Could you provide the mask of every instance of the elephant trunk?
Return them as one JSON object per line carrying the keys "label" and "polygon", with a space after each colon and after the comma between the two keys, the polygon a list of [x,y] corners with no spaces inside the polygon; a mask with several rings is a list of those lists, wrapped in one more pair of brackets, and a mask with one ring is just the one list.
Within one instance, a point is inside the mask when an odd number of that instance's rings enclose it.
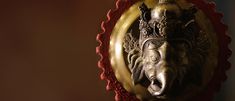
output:
{"label": "elephant trunk", "polygon": [[151,82],[151,83],[148,88],[149,92],[153,95],[159,97],[163,97],[163,99],[165,94],[172,86],[172,84],[174,80],[174,76],[173,72],[169,69],[165,69],[161,71],[162,72],[157,73],[155,77],[157,77],[150,80]]}

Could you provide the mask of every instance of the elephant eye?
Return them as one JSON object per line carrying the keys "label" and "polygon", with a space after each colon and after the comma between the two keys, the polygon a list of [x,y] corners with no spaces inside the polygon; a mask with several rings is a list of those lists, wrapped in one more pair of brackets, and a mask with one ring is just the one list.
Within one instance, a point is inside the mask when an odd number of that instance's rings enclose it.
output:
{"label": "elephant eye", "polygon": [[155,52],[155,54],[151,56],[150,57],[151,61],[154,62],[158,62],[160,58],[160,56],[159,52]]}
{"label": "elephant eye", "polygon": [[155,56],[151,56],[151,61],[155,62],[156,61],[159,59]]}

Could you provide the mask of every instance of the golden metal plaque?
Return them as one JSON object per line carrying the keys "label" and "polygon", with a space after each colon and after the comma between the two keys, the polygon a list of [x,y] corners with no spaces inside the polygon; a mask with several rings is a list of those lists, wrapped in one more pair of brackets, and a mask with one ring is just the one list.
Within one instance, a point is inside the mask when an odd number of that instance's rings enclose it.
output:
{"label": "golden metal plaque", "polygon": [[[97,51],[102,57],[99,65],[104,71],[101,77],[107,79],[109,83],[108,86],[115,90],[117,95],[115,100],[125,100],[125,96],[129,100],[179,101],[186,101],[198,98],[202,98],[206,96],[205,92],[213,92],[209,86],[213,85],[213,83],[220,83],[224,75],[219,75],[219,71],[223,73],[226,71],[221,71],[221,63],[225,63],[225,66],[229,67],[226,57],[225,61],[221,60],[221,52],[225,52],[229,57],[231,53],[228,48],[229,38],[225,35],[226,27],[219,20],[219,18],[212,18],[212,16],[216,17],[220,15],[213,11],[213,5],[205,2],[201,0],[197,1],[193,0],[191,2],[184,0],[146,0],[142,1],[134,0],[125,2],[118,1],[117,6],[116,15],[115,17],[115,12],[108,15],[109,18],[107,22],[103,24],[104,32],[98,35],[97,39],[101,44],[101,46],[97,47]],[[118,3],[125,5],[122,9],[118,7]],[[223,43],[227,47],[221,49]],[[215,80],[218,75],[222,78]],[[208,9],[206,9],[205,5],[208,5]],[[209,100],[211,96],[207,96]]]}

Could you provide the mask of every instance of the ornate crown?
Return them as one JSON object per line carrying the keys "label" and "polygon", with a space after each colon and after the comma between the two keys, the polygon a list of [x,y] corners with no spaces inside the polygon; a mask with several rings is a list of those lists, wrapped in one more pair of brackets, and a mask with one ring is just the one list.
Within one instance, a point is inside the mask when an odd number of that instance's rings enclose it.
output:
{"label": "ornate crown", "polygon": [[[139,8],[141,12],[140,19],[139,27],[140,31],[139,40],[139,45],[141,50],[144,49],[145,44],[151,42],[160,44],[165,41],[173,39],[177,39],[181,38],[181,39],[185,38],[190,40],[193,39],[194,35],[192,35],[193,33],[189,33],[190,35],[187,35],[187,30],[185,30],[188,26],[194,22],[194,18],[195,18],[194,14],[198,10],[194,7],[189,8],[191,9],[185,10],[181,9],[178,5],[174,0],[159,0],[159,3],[152,9],[149,8],[143,3]],[[193,29],[189,29],[192,31],[190,32],[193,32]]]}

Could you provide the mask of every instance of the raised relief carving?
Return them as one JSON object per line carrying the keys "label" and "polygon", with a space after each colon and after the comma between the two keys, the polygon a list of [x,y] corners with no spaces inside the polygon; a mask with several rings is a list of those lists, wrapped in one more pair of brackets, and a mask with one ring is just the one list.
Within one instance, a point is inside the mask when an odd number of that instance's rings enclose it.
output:
{"label": "raised relief carving", "polygon": [[147,88],[148,92],[153,96],[158,99],[168,99],[172,97],[176,96],[181,93],[186,86],[195,85],[200,85],[202,81],[202,68],[204,64],[207,55],[209,51],[208,50],[211,44],[208,39],[208,36],[200,28],[195,20],[195,14],[198,10],[193,6],[188,9],[183,9],[176,3],[172,0],[160,0],[156,7],[151,9],[147,7],[144,3],[139,7],[140,12],[141,12],[139,24],[139,33],[130,32],[125,35],[125,39],[123,43],[123,47],[128,55],[125,57],[127,61],[129,69],[131,73],[132,80],[134,85],[140,84]]}

